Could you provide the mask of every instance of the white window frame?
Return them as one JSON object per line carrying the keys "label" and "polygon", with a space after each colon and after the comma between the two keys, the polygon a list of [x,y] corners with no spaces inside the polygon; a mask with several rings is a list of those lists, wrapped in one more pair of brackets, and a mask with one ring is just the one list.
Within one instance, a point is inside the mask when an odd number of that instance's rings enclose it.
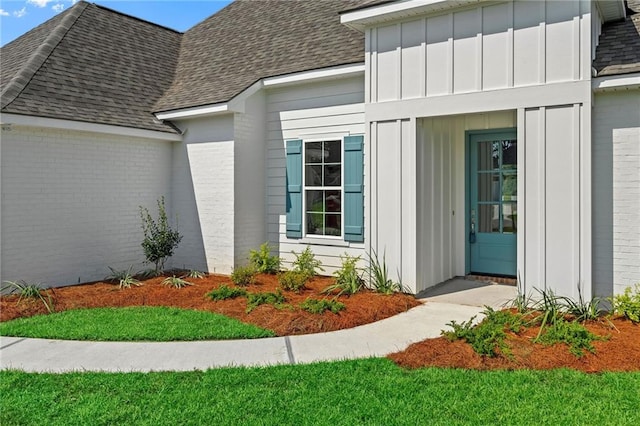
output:
{"label": "white window frame", "polygon": [[[339,241],[344,241],[344,152],[344,137],[325,137],[323,138],[306,138],[302,139],[303,150],[302,151],[302,190],[303,198],[302,202],[303,226],[303,239],[313,239]],[[340,155],[341,177],[341,183],[339,187],[335,186],[323,186],[319,187],[313,186],[307,186],[306,179],[306,153],[307,143],[318,142],[333,142],[335,141],[340,142]],[[308,233],[307,224],[307,190],[313,190],[334,191],[339,190],[341,194],[340,227],[340,236],[314,234]]]}

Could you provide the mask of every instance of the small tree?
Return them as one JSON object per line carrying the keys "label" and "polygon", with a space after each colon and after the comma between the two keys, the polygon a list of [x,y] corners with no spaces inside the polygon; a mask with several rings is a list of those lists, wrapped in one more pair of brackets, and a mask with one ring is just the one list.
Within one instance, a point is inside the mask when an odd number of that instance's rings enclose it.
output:
{"label": "small tree", "polygon": [[157,200],[158,210],[158,221],[154,220],[147,208],[140,206],[140,213],[142,221],[142,227],[144,234],[144,239],[142,245],[147,261],[147,262],[155,264],[156,273],[160,273],[163,269],[167,258],[171,257],[182,238],[178,231],[172,229],[168,223],[164,200],[164,196]]}

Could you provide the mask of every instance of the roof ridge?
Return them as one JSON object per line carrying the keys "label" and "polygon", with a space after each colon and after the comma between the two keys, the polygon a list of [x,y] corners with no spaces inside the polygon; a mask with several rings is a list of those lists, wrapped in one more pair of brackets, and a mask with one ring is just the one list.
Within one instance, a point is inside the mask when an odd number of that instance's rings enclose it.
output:
{"label": "roof ridge", "polygon": [[87,7],[88,3],[81,1],[68,10],[67,14],[34,52],[19,71],[13,77],[8,83],[0,95],[0,109],[4,109],[13,102],[22,91],[58,45]]}
{"label": "roof ridge", "polygon": [[142,18],[125,13],[108,7],[94,3],[92,5],[103,10],[123,16],[155,27],[173,32],[177,34],[184,34],[184,32],[177,30],[173,28],[150,21]]}

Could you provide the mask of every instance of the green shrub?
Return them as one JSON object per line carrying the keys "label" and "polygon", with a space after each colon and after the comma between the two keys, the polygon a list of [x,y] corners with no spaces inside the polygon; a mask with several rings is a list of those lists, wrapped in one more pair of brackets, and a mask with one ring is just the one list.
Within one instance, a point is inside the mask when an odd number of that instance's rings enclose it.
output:
{"label": "green shrub", "polygon": [[565,312],[574,317],[574,320],[581,322],[598,319],[604,313],[604,309],[602,307],[603,299],[594,296],[591,300],[587,301],[583,299],[581,287],[578,285],[578,301],[574,300],[568,297],[562,297],[561,299]]}
{"label": "green shrub", "polygon": [[294,252],[292,252],[297,259],[293,262],[293,270],[299,272],[305,273],[310,278],[315,277],[318,273],[318,271],[325,271],[321,266],[322,265],[321,261],[317,260],[314,255],[309,246],[307,246],[305,250],[299,255]]}
{"label": "green shrub", "polygon": [[219,287],[208,292],[205,296],[212,300],[217,301],[237,298],[238,297],[243,297],[247,295],[247,293],[245,289],[234,287],[230,287],[224,284]]}
{"label": "green shrub", "polygon": [[140,214],[142,221],[142,227],[144,234],[144,239],[142,245],[147,262],[154,264],[157,272],[163,270],[166,260],[173,255],[173,252],[180,242],[182,237],[177,230],[173,230],[169,225],[165,208],[164,196],[157,200],[158,212],[158,221],[154,220],[147,208],[140,206]]}
{"label": "green shrub", "polygon": [[139,286],[143,284],[136,279],[132,273],[132,265],[126,270],[117,270],[113,268],[109,267],[111,274],[105,277],[105,281],[116,283],[118,284],[120,288],[130,288],[133,286]]}
{"label": "green shrub", "polygon": [[280,269],[280,265],[281,261],[279,257],[271,254],[272,247],[266,242],[257,250],[251,250],[249,257],[250,262],[259,273],[274,274],[278,273]]}
{"label": "green shrub", "polygon": [[636,284],[633,290],[630,286],[626,288],[623,294],[614,296],[612,300],[613,310],[616,313],[624,316],[628,319],[635,323],[640,323],[640,284]]}
{"label": "green shrub", "polygon": [[165,278],[162,282],[162,284],[176,288],[182,288],[184,287],[194,285],[180,277],[173,276]]}
{"label": "green shrub", "polygon": [[338,295],[345,294],[354,294],[362,289],[364,285],[364,281],[361,276],[361,270],[357,267],[357,263],[360,259],[360,257],[352,257],[345,253],[345,257],[341,256],[341,260],[342,264],[341,268],[334,273],[335,277],[335,283],[329,286],[322,291],[325,293],[329,293],[337,290],[339,291]]}
{"label": "green shrub", "polygon": [[342,303],[335,300],[317,299],[307,298],[304,302],[300,304],[300,308],[308,312],[315,314],[321,314],[328,310],[335,314],[336,314],[345,309],[345,305]]}
{"label": "green shrub", "polygon": [[247,304],[246,313],[249,313],[259,305],[268,304],[272,305],[278,309],[282,309],[288,306],[285,304],[286,300],[279,288],[275,293],[270,292],[250,293],[247,294]]}
{"label": "green shrub", "polygon": [[286,271],[278,274],[278,280],[281,287],[285,290],[298,292],[304,288],[309,277],[306,273],[295,271]]}
{"label": "green shrub", "polygon": [[29,283],[23,280],[16,281],[6,281],[2,283],[5,285],[0,288],[0,293],[4,294],[6,291],[10,294],[19,294],[18,303],[23,299],[37,299],[41,301],[49,313],[51,313],[55,310],[53,298],[48,290],[46,291],[42,289],[42,285],[38,283]]}
{"label": "green shrub", "polygon": [[253,284],[255,281],[256,271],[253,266],[249,265],[248,266],[238,267],[233,270],[231,274],[231,279],[234,284],[239,285],[246,285]]}
{"label": "green shrub", "polygon": [[546,328],[542,334],[533,341],[547,345],[553,345],[559,343],[564,343],[568,345],[571,353],[578,357],[584,356],[584,350],[594,353],[595,349],[592,343],[596,340],[603,340],[604,338],[597,336],[589,331],[581,324],[574,321],[558,320]]}
{"label": "green shrub", "polygon": [[372,250],[373,254],[369,253],[369,268],[371,283],[371,285],[377,292],[385,294],[391,294],[395,292],[401,292],[404,290],[402,285],[400,282],[396,282],[389,278],[386,263],[386,253],[384,254],[382,263],[380,263],[376,252]]}
{"label": "green shrub", "polygon": [[196,279],[200,279],[204,278],[205,274],[205,273],[202,272],[197,270],[189,270],[185,275],[184,277],[192,278]]}
{"label": "green shrub", "polygon": [[485,317],[478,325],[474,325],[475,316],[468,321],[459,324],[455,321],[451,321],[447,325],[453,328],[453,331],[443,331],[442,335],[453,341],[457,339],[465,339],[478,354],[484,355],[492,357],[498,354],[498,348],[505,356],[510,354],[509,349],[505,342],[506,336],[505,329],[518,333],[520,331],[524,323],[521,315],[515,314],[508,311],[496,311],[490,307],[485,307],[484,313]]}

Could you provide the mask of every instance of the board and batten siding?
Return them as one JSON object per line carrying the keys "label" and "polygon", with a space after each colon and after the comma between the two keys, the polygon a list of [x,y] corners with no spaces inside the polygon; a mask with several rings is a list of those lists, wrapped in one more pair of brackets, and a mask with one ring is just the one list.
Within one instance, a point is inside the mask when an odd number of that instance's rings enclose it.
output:
{"label": "board and batten siding", "polygon": [[365,259],[364,244],[348,243],[341,240],[337,241],[325,240],[318,238],[289,239],[286,235],[286,205],[285,184],[286,174],[285,141],[293,139],[339,139],[348,135],[364,134],[364,90],[363,77],[353,77],[272,89],[268,90],[266,103],[267,115],[267,167],[266,171],[267,183],[267,210],[266,214],[267,226],[267,237],[270,244],[277,248],[278,253],[283,260],[283,266],[289,268],[295,257],[292,252],[301,253],[308,244],[316,256],[323,264],[325,274],[330,274],[340,266],[340,255],[347,253],[352,256],[361,256]]}
{"label": "board and batten siding", "polygon": [[586,0],[574,1],[512,1],[496,3],[367,29],[365,33],[367,74],[366,101],[370,103],[475,92],[590,79],[591,69],[591,33],[598,30],[591,25],[591,2]]}
{"label": "board and batten siding", "polygon": [[171,215],[171,153],[173,142],[112,135],[83,131],[62,130],[13,125],[3,128],[1,138],[2,225],[1,256],[2,270],[0,280],[5,281],[23,280],[53,287],[101,280],[110,274],[109,267],[119,270],[148,268],[141,245],[143,237],[139,206],[146,206],[155,218],[157,214],[156,200],[164,195],[168,214]]}

